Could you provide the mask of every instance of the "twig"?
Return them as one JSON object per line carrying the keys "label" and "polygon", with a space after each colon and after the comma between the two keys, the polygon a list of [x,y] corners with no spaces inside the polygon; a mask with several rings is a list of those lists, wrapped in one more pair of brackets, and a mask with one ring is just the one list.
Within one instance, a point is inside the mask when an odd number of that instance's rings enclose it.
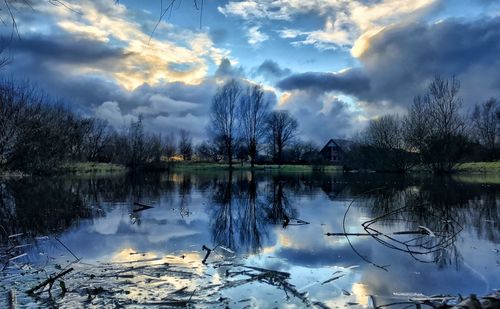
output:
{"label": "twig", "polygon": [[323,285],[330,282],[341,278],[345,276],[343,275],[338,275],[340,276],[336,276],[321,283],[321,285]]}
{"label": "twig", "polygon": [[[371,261],[365,257],[360,254],[354,247],[350,241],[348,235],[345,235],[347,241],[353,251],[361,258],[368,263],[369,263],[378,268],[388,271],[387,268],[390,265],[379,265]],[[344,214],[342,224],[344,233],[346,233],[346,227],[345,222],[346,224],[346,218],[349,211],[356,198],[351,201],[351,202],[348,206]],[[375,191],[383,189],[383,187],[381,188],[376,188],[365,192],[362,194],[366,194]]]}
{"label": "twig", "polygon": [[207,252],[203,260],[202,259],[202,264],[206,264],[206,260],[207,260],[212,251],[213,250],[209,248],[204,245],[202,246],[202,250],[206,250]]}
{"label": "twig", "polygon": [[153,206],[146,205],[138,202],[134,202],[134,205],[139,206],[140,206],[140,208],[134,209],[133,212],[138,212],[149,209],[154,208]]}
{"label": "twig", "polygon": [[69,253],[73,255],[74,258],[75,256],[76,261],[79,261],[80,260],[66,245],[56,237],[53,238],[60,243]]}
{"label": "twig", "polygon": [[33,293],[41,288],[45,287],[48,283],[49,285],[49,291],[50,293],[50,289],[55,281],[60,278],[72,271],[73,271],[73,268],[69,268],[69,269],[63,271],[53,277],[49,276],[49,278],[44,281],[36,286],[26,291],[27,294],[33,294]]}

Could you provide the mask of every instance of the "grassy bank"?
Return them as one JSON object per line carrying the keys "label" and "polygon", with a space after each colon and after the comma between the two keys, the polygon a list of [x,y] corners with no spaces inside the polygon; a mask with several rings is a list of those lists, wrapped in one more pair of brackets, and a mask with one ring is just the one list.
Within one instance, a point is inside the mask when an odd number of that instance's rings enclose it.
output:
{"label": "grassy bank", "polygon": [[[129,169],[123,165],[108,163],[78,162],[80,163],[66,163],[57,170],[58,173],[64,173],[82,175],[88,175],[118,173],[125,173]],[[463,163],[457,166],[455,170],[455,174],[464,175],[500,175],[500,161],[494,162],[475,162]],[[172,162],[168,164],[162,165],[161,170],[169,169],[173,171],[218,171],[229,170],[229,165],[225,163],[199,162]],[[254,171],[289,172],[311,172],[318,169],[310,165],[303,165],[285,164],[281,165],[273,164],[265,164],[261,165],[255,165]],[[232,170],[241,170],[243,171],[252,169],[250,163],[235,163]],[[321,168],[325,172],[342,172],[342,166],[325,165]],[[4,177],[8,176],[21,177],[27,174],[21,173],[4,171],[0,172],[0,176]],[[427,172],[427,170],[416,168],[409,173]],[[154,171],[154,168],[149,169]]]}
{"label": "grassy bank", "polygon": [[[201,170],[205,171],[216,170],[228,170],[230,165],[223,163],[195,162],[178,162],[173,165],[172,168],[175,171],[190,171]],[[253,170],[262,171],[269,171],[292,172],[309,172],[314,170],[313,166],[309,165],[296,165],[286,164],[282,165],[272,164],[266,164],[262,165],[255,165]],[[233,166],[233,170],[251,170],[251,165],[247,163],[234,163]],[[324,171],[342,171],[342,168],[338,166],[329,166],[324,166]]]}
{"label": "grassy bank", "polygon": [[473,162],[463,163],[459,165],[455,168],[458,173],[500,173],[500,161],[496,161],[494,162]]}

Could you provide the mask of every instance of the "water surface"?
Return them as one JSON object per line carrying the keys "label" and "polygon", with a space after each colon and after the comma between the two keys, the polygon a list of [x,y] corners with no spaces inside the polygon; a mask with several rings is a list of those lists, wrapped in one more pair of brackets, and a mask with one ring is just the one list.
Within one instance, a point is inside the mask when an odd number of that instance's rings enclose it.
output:
{"label": "water surface", "polygon": [[[31,269],[53,269],[53,265],[65,267],[74,260],[73,254],[81,259],[81,273],[99,269],[97,276],[83,277],[74,274],[64,282],[72,289],[76,283],[94,288],[114,285],[115,294],[96,293],[94,300],[82,291],[78,300],[70,295],[59,296],[55,286],[52,301],[63,306],[85,300],[94,304],[118,297],[115,290],[120,288],[120,300],[124,305],[159,304],[173,291],[190,292],[176,299],[190,298],[200,306],[261,307],[346,306],[362,307],[368,305],[368,295],[374,295],[378,304],[394,302],[409,295],[462,294],[486,294],[500,287],[498,274],[500,269],[499,240],[499,210],[500,186],[498,180],[479,176],[469,177],[392,176],[375,174],[303,173],[280,174],[260,172],[200,172],[196,173],[133,174],[98,177],[66,176],[4,180],[0,186],[0,223],[5,231],[0,230],[2,244],[8,245],[8,235],[24,233],[15,240],[20,244],[29,244],[21,249],[27,255],[8,265],[9,276],[3,273],[1,293],[5,293],[14,286],[9,278],[14,270],[30,264]],[[158,268],[155,272],[131,276],[105,276],[104,267],[142,260]],[[293,295],[280,280],[269,279],[242,281],[226,286],[232,280],[245,280],[255,268],[289,273],[287,281],[301,296]],[[42,279],[41,275],[17,281],[21,303],[47,302],[26,297],[19,286],[28,287]],[[191,270],[193,274],[159,268],[166,263]],[[328,233],[361,233],[369,236],[328,236]],[[155,207],[141,211],[134,201]],[[202,264],[206,252],[202,246],[214,250]],[[374,219],[368,230],[362,224]]]}

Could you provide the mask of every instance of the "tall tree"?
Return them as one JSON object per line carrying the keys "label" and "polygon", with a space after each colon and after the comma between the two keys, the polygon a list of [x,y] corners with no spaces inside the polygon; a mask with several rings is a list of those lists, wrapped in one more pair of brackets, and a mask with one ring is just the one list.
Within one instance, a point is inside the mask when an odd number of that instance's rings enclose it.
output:
{"label": "tall tree", "polygon": [[183,158],[183,160],[191,160],[192,155],[193,151],[192,140],[191,136],[189,132],[183,129],[182,128],[179,132],[179,146],[178,148],[180,153]]}
{"label": "tall tree", "polygon": [[444,79],[436,76],[429,85],[427,93],[421,97],[415,97],[414,102],[404,123],[405,139],[411,147],[419,152],[423,162],[429,165],[434,172],[450,172],[460,159],[465,151],[466,140],[464,135],[465,131],[465,123],[461,112],[462,104],[462,100],[459,95],[460,83],[456,78]]}
{"label": "tall tree", "polygon": [[89,118],[91,119],[86,119],[87,131],[84,137],[84,145],[85,159],[90,162],[98,161],[103,152],[105,147],[109,142],[108,125],[106,121],[94,118]]}
{"label": "tall tree", "polygon": [[164,137],[162,142],[163,144],[164,152],[165,156],[169,159],[175,155],[176,153],[177,147],[176,138],[173,132],[171,132]]}
{"label": "tall tree", "polygon": [[499,126],[500,122],[499,115],[500,117],[500,105],[496,98],[491,98],[479,105],[476,105],[473,112],[471,116],[473,131],[473,133],[479,142],[483,145],[490,151],[494,150],[497,146],[498,137],[500,130]]}
{"label": "tall tree", "polygon": [[261,85],[255,85],[247,88],[246,94],[240,101],[240,120],[243,140],[248,151],[248,155],[250,156],[251,166],[253,169],[258,150],[258,146],[265,133],[265,123],[269,114],[269,102],[264,97],[264,92]]}
{"label": "tall tree", "polygon": [[211,129],[214,135],[215,140],[220,139],[222,140],[224,151],[227,157],[230,168],[232,168],[233,151],[235,136],[235,130],[237,117],[237,105],[241,95],[241,88],[239,84],[236,80],[232,79],[218,89],[212,100],[210,111],[211,125]]}
{"label": "tall tree", "polygon": [[137,121],[131,121],[128,133],[128,146],[129,150],[127,163],[131,168],[135,169],[139,167],[145,160],[145,138],[144,129],[142,121],[143,118],[141,114]]}
{"label": "tall tree", "polygon": [[413,101],[413,103],[408,110],[408,114],[404,117],[403,122],[403,133],[404,139],[410,151],[415,151],[421,154],[424,149],[425,142],[428,138],[430,134],[430,130],[429,123],[427,107],[422,97],[420,96],[416,96]]}
{"label": "tall tree", "polygon": [[273,155],[273,159],[280,164],[282,163],[283,150],[293,139],[296,135],[298,130],[298,123],[296,119],[291,116],[289,112],[284,110],[278,111],[273,111],[270,115],[267,122],[267,127]]}

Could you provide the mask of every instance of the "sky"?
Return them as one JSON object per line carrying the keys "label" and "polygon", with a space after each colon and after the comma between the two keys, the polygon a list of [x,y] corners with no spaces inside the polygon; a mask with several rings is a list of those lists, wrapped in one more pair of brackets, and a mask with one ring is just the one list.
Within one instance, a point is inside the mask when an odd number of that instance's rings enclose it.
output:
{"label": "sky", "polygon": [[469,112],[474,105],[492,97],[500,98],[500,1],[494,0],[280,0],[204,1],[201,11],[201,0],[177,0],[159,22],[161,12],[172,0],[127,1],[101,0],[77,0],[59,1],[31,0],[31,8],[22,1],[11,1],[17,28],[14,32],[6,6],[0,12],[4,24],[0,29],[6,54],[12,62],[0,72],[4,77],[31,82],[83,115],[104,119],[117,129],[122,129],[142,114],[147,130],[166,133],[187,129],[197,141],[205,140],[211,99],[218,87],[231,78],[240,79],[244,84],[255,83],[263,86],[273,109],[286,109],[298,119],[301,138],[322,145],[332,138],[349,138],[361,130],[370,120],[386,114],[404,114],[415,96],[423,93],[433,76],[456,77],[460,80],[464,114]]}

